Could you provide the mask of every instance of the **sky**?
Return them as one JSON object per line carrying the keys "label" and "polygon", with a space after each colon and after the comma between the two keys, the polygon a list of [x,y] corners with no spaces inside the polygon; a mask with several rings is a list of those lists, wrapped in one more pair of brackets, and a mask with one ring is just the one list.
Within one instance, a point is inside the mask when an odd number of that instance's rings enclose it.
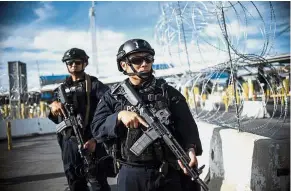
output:
{"label": "sky", "polygon": [[[232,48],[231,53],[233,59],[239,54],[255,54],[264,57],[290,53],[290,2],[280,2],[276,1],[268,2],[215,2],[166,2],[148,1],[135,2],[101,1],[95,2],[95,18],[97,45],[97,54],[92,54],[92,48],[90,26],[89,10],[92,5],[92,1],[73,2],[67,1],[47,1],[43,2],[35,1],[0,2],[0,91],[8,88],[8,61],[20,61],[26,63],[28,75],[28,89],[39,87],[39,75],[52,75],[67,74],[66,65],[60,61],[66,50],[75,47],[84,49],[90,57],[86,72],[99,77],[121,75],[116,66],[116,56],[119,46],[126,41],[133,38],[141,38],[147,40],[156,51],[155,63],[171,63],[177,68],[196,70],[224,62],[229,59],[222,14],[223,9],[228,38]],[[97,55],[97,65],[92,63],[92,55]]]}

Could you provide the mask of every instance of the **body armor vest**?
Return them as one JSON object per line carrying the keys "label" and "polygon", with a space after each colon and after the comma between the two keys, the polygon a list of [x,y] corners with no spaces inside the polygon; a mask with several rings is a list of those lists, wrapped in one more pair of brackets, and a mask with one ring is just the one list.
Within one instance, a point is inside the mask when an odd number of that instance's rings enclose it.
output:
{"label": "body armor vest", "polygon": [[[70,81],[72,82],[66,83],[66,85],[68,88],[75,87],[80,87],[78,91],[77,92],[69,93],[71,94],[69,97],[72,104],[73,102],[75,113],[76,113],[80,114],[83,120],[85,119],[85,116],[87,104],[87,100],[85,88],[85,81],[80,81],[76,82]],[[82,86],[82,90],[81,88]]]}
{"label": "body armor vest", "polygon": [[[131,146],[143,135],[143,130],[147,129],[141,125],[137,128],[127,128],[124,134],[120,136],[121,145],[121,156],[123,160],[130,162],[162,161],[166,154],[166,150],[165,146],[161,140],[157,140],[146,148],[140,156],[136,156],[135,154],[130,151]],[[144,102],[144,103],[148,105],[154,113],[162,109],[168,109],[169,105],[169,101],[166,90],[167,85],[165,80],[159,79],[154,78],[151,83],[147,86],[139,90],[135,90],[140,93],[139,94]],[[138,112],[134,106],[132,106],[124,96],[124,92],[122,87],[118,86],[114,91],[113,95],[117,100],[121,102],[122,106],[122,110],[132,111],[134,112]],[[171,123],[170,115],[165,121],[165,125],[170,129]]]}
{"label": "body armor vest", "polygon": [[[85,81],[81,80],[83,81],[74,82],[71,80],[67,80],[65,83],[66,88],[71,89],[69,88],[75,87],[79,87],[78,91],[74,92],[66,92],[70,103],[74,105],[74,110],[75,114],[80,115],[81,118],[80,118],[83,125],[84,127],[84,121],[86,113],[87,101],[86,93],[85,88]],[[67,129],[63,131],[63,135],[66,137],[75,136],[75,134],[72,128],[67,128]],[[84,132],[89,130],[89,128],[83,128],[81,132],[84,140],[88,140],[89,138],[86,136],[89,134]]]}

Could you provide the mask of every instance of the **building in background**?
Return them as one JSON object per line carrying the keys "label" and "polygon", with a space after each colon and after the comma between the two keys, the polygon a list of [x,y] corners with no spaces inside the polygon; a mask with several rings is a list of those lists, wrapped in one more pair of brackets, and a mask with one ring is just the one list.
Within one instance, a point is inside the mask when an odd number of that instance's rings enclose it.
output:
{"label": "building in background", "polygon": [[27,94],[27,75],[26,64],[22,62],[18,61],[11,61],[9,62],[8,63],[9,85],[9,100],[11,112],[11,117],[15,118],[19,118],[20,117],[21,109],[21,104],[25,98]]}

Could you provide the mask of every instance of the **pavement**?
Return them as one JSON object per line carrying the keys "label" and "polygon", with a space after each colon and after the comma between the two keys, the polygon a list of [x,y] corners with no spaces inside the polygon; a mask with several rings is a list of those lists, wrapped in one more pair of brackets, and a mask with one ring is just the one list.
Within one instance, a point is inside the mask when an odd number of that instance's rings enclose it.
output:
{"label": "pavement", "polygon": [[[10,151],[7,148],[7,141],[0,141],[0,148],[1,152],[0,161],[0,190],[3,191],[67,191],[69,190],[63,169],[60,147],[57,142],[56,134],[51,134],[40,136],[17,139],[13,139],[12,143],[13,147]],[[108,181],[113,191],[117,191],[116,178],[108,178]]]}

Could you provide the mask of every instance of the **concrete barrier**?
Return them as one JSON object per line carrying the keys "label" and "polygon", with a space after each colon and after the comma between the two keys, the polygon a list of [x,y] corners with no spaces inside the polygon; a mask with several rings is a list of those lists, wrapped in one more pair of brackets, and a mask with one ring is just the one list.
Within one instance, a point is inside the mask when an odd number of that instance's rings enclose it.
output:
{"label": "concrete barrier", "polygon": [[[30,119],[21,119],[11,120],[11,132],[12,138],[26,136],[37,134],[42,134],[53,133],[57,132],[55,130],[56,125],[47,118],[32,118]],[[6,124],[4,120],[0,121],[0,139],[6,139]]]}
{"label": "concrete barrier", "polygon": [[204,167],[202,174],[200,176],[201,180],[205,180],[209,174],[209,170],[210,166],[209,167],[210,151],[210,147],[213,130],[215,127],[215,125],[214,125],[200,121],[198,121],[196,122],[198,127],[200,139],[201,139],[203,149],[203,153],[202,156],[198,156],[197,159],[198,159],[199,167],[203,165],[205,165],[205,169]]}
{"label": "concrete barrier", "polygon": [[241,115],[242,116],[248,117],[261,118],[270,118],[270,114],[267,112],[265,102],[261,101],[244,101],[243,104],[243,109]]}
{"label": "concrete barrier", "polygon": [[200,166],[205,163],[206,167],[200,178],[205,178],[209,169],[210,180],[209,187],[211,191],[265,191],[284,191],[290,189],[290,176],[289,172],[290,166],[290,139],[282,140],[276,140],[244,132],[239,132],[234,129],[225,128],[201,122],[197,122],[203,147],[203,155],[198,157],[199,165]]}

